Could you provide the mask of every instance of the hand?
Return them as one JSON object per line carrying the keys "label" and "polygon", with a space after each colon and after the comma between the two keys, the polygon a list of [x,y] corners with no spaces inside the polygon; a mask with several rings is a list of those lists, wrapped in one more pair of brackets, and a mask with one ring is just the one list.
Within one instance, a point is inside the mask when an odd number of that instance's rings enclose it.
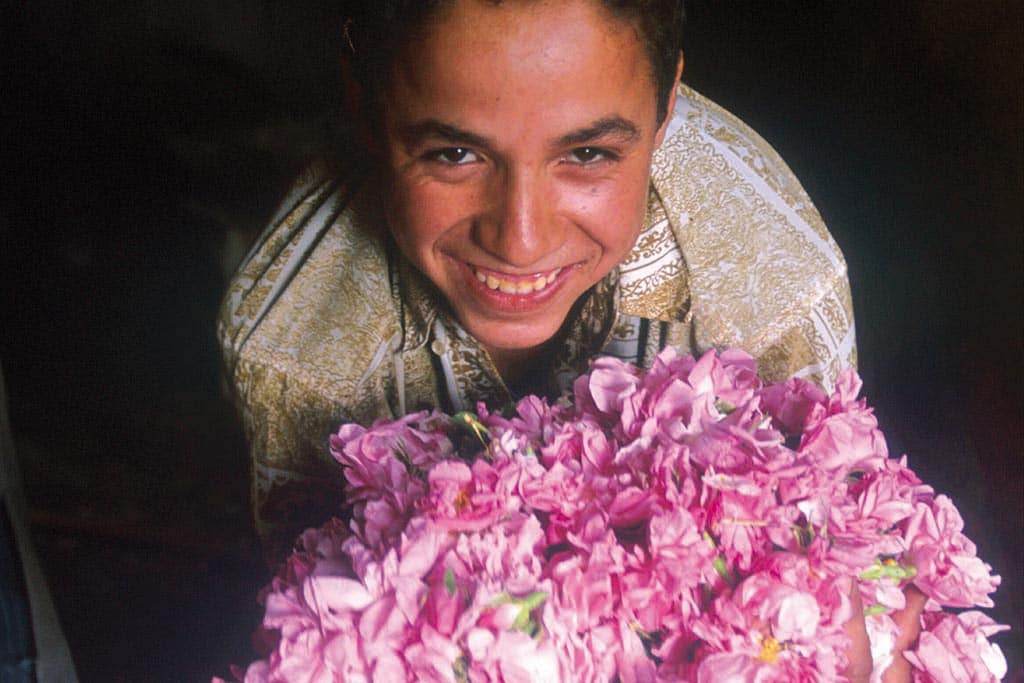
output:
{"label": "hand", "polygon": [[[911,664],[902,656],[902,652],[913,645],[918,637],[920,629],[920,617],[928,597],[911,584],[904,589],[906,600],[905,608],[891,615],[900,629],[894,645],[894,660],[882,677],[883,683],[909,683],[911,679]],[[856,581],[852,581],[850,597],[854,614],[846,626],[847,635],[851,638],[850,660],[845,673],[852,683],[869,683],[873,664],[860,595]]]}

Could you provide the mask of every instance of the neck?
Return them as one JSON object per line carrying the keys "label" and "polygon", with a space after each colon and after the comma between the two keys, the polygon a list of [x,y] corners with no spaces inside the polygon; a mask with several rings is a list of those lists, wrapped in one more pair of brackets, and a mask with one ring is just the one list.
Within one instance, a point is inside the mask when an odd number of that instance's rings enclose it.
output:
{"label": "neck", "polygon": [[527,349],[507,349],[484,347],[505,384],[511,388],[525,382],[537,368],[538,362],[542,357],[544,346]]}
{"label": "neck", "polygon": [[528,394],[544,394],[552,389],[550,385],[553,357],[558,356],[571,327],[571,322],[579,317],[581,309],[590,298],[593,287],[575,302],[572,309],[558,332],[544,343],[527,349],[507,349],[482,345],[505,384],[514,396],[520,396]]}

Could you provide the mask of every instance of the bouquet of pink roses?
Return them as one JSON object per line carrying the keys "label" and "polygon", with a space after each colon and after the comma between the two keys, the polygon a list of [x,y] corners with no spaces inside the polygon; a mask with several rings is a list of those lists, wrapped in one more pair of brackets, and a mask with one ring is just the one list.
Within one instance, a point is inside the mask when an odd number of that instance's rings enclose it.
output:
{"label": "bouquet of pink roses", "polygon": [[877,679],[890,662],[898,628],[890,615],[904,606],[904,588],[911,583],[928,597],[917,645],[906,653],[917,681],[990,681],[1005,675],[1005,659],[988,637],[1004,628],[979,611],[945,612],[940,609],[987,606],[1000,579],[978,558],[952,502],[922,483],[902,459],[892,459],[853,371],[843,373],[831,397],[804,380],[762,385],[751,357],[739,351],[710,352],[698,360],[666,349],[647,372],[610,358],[599,359],[574,387],[575,401],[562,406],[528,396],[506,417],[479,406],[476,414],[420,413],[367,428],[345,424],[331,440],[331,451],[344,468],[351,523],[334,520],[299,537],[294,553],[261,596],[272,646],[266,659],[250,664],[243,681],[716,681],[842,681],[850,641],[844,629],[855,608],[853,580],[860,591]]}

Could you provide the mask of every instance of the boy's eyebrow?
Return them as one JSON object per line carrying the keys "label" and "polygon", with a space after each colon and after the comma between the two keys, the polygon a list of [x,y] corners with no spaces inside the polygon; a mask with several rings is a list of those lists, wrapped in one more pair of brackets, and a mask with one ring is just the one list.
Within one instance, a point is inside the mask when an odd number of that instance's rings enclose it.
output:
{"label": "boy's eyebrow", "polygon": [[475,147],[490,148],[490,142],[487,138],[442,122],[435,119],[425,119],[402,127],[399,131],[399,136],[406,144],[414,146],[429,138],[439,138],[453,144],[464,144]]}
{"label": "boy's eyebrow", "polygon": [[[415,122],[399,128],[399,136],[407,145],[414,146],[429,138],[437,138],[453,144],[462,144],[486,149],[492,146],[491,140],[478,134],[467,131],[432,118]],[[625,142],[630,142],[640,137],[640,129],[636,124],[618,115],[601,118],[585,127],[570,132],[556,139],[555,146],[562,147],[581,145],[610,136],[618,138]]]}
{"label": "boy's eyebrow", "polygon": [[556,145],[562,147],[586,144],[608,136],[613,136],[619,138],[624,142],[631,142],[640,136],[640,129],[632,122],[619,116],[610,116],[598,120],[588,126],[571,132],[557,139]]}

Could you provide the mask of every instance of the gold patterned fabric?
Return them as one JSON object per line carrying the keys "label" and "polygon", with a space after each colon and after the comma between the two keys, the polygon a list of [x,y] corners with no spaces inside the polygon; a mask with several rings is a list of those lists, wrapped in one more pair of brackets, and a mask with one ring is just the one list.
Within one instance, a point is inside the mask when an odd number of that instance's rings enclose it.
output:
{"label": "gold patterned fabric", "polygon": [[[486,354],[450,314],[434,287],[402,258],[389,239],[372,184],[331,175],[314,166],[299,180],[264,234],[243,261],[225,296],[218,327],[226,368],[251,447],[255,520],[270,559],[279,558],[303,526],[323,522],[341,502],[341,475],[327,448],[328,436],[343,422],[369,423],[429,406],[458,411],[480,400],[499,406],[514,398]],[[579,302],[565,328],[565,339],[533,376],[532,392],[555,395],[569,386],[596,353],[608,353],[646,366],[664,345],[673,344],[686,354],[738,345],[755,355],[767,380],[798,373],[828,386],[840,368],[855,364],[854,324],[844,259],[799,183],[771,147],[735,117],[688,88],[682,86],[665,141],[653,160],[649,206],[644,228],[628,258]]]}

